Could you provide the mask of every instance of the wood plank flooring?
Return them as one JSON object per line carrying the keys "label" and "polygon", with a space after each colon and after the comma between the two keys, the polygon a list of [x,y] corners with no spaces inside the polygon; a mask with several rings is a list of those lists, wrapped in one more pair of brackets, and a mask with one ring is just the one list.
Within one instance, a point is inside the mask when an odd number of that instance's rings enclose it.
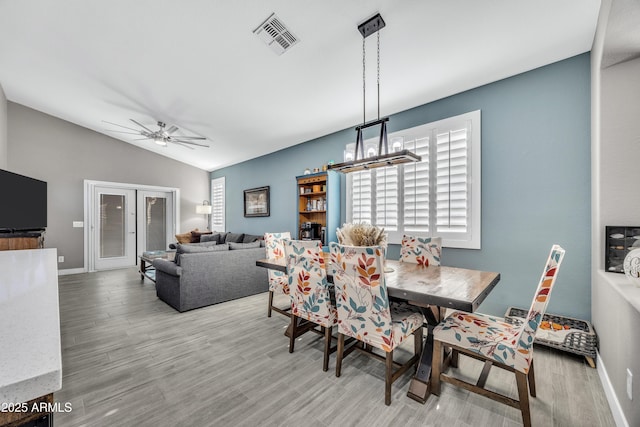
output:
{"label": "wood plank flooring", "polygon": [[[323,339],[314,333],[299,338],[293,355],[288,353],[288,340],[283,334],[288,322],[284,316],[266,317],[267,293],[183,313],[179,313],[156,298],[154,283],[141,280],[136,270],[128,269],[98,273],[61,276],[59,280],[63,370],[63,389],[55,394],[56,402],[71,402],[73,411],[55,414],[55,425],[67,427],[92,426],[306,426],[516,426],[521,425],[520,413],[514,409],[443,383],[441,397],[432,396],[422,405],[406,397],[410,373],[397,380],[393,387],[391,407],[384,406],[384,364],[356,352],[345,358],[341,378],[335,378],[335,355],[331,356],[329,372],[322,372]],[[615,426],[596,371],[588,366],[584,359],[542,347],[535,347],[537,398],[531,399],[533,426]],[[516,396],[514,375],[494,368],[489,376],[488,385]],[[480,363],[461,357],[457,376],[477,375],[483,367]],[[400,358],[409,357],[410,341],[406,352],[400,351]]]}

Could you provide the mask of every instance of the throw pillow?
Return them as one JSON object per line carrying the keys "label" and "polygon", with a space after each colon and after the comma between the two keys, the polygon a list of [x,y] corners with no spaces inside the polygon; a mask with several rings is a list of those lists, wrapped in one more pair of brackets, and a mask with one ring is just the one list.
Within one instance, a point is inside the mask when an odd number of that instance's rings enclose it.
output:
{"label": "throw pillow", "polygon": [[260,241],[254,241],[256,242],[246,243],[236,243],[232,242],[228,243],[230,251],[231,250],[244,249],[255,248],[259,248],[260,246]]}
{"label": "throw pillow", "polygon": [[177,234],[175,236],[178,243],[190,243],[191,241],[191,232],[185,232],[187,233]]}
{"label": "throw pillow", "polygon": [[243,243],[249,243],[254,242],[263,238],[263,236],[254,235],[248,234],[244,234],[244,236],[242,242]]}
{"label": "throw pillow", "polygon": [[213,234],[212,233],[214,232],[210,231],[205,231],[201,232],[196,230],[192,231],[191,232],[191,239],[190,243],[199,243],[201,235]]}
{"label": "throw pillow", "polygon": [[243,241],[244,234],[242,233],[227,233],[225,240],[226,243],[232,242],[237,243],[242,243]]}
{"label": "throw pillow", "polygon": [[219,240],[220,234],[218,233],[214,234],[205,234],[200,236],[200,243],[209,242],[214,242],[219,243]]}

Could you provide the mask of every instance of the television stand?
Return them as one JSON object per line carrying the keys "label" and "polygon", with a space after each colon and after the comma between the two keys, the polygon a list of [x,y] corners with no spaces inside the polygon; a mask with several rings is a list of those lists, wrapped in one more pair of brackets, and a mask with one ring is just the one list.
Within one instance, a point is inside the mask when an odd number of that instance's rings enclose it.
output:
{"label": "television stand", "polygon": [[0,233],[0,250],[12,250],[35,249],[44,249],[44,230],[34,230],[32,231],[15,231],[7,233]]}

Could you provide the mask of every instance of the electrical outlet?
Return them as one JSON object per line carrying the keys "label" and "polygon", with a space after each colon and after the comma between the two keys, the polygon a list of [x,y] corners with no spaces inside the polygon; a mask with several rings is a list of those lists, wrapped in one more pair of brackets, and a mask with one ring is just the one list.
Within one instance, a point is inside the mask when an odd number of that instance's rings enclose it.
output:
{"label": "electrical outlet", "polygon": [[59,263],[63,263],[64,261],[64,256],[58,256],[58,261]]}
{"label": "electrical outlet", "polygon": [[633,386],[632,388],[633,380],[633,375],[630,369],[628,367],[627,370],[626,383],[627,395],[630,401],[631,400],[633,399]]}

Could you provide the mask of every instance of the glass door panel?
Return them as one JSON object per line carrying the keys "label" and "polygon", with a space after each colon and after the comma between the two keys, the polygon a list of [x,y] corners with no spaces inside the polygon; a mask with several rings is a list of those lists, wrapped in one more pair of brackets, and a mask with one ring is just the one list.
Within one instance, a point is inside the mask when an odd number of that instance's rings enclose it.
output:
{"label": "glass door panel", "polygon": [[135,204],[136,196],[136,190],[102,187],[95,187],[93,200],[95,217],[93,224],[95,255],[95,269],[99,270],[129,267],[136,265],[136,208]]}
{"label": "glass door panel", "polygon": [[169,245],[173,240],[175,227],[174,220],[174,201],[175,193],[171,192],[153,191],[138,191],[137,197],[138,213],[138,219],[137,223],[138,231],[138,254],[147,251],[167,250]]}
{"label": "glass door panel", "polygon": [[125,255],[125,240],[126,236],[125,221],[126,221],[124,208],[126,201],[124,195],[100,194],[100,220],[99,224],[100,236],[100,244],[99,253],[100,258],[108,258],[121,257]]}

